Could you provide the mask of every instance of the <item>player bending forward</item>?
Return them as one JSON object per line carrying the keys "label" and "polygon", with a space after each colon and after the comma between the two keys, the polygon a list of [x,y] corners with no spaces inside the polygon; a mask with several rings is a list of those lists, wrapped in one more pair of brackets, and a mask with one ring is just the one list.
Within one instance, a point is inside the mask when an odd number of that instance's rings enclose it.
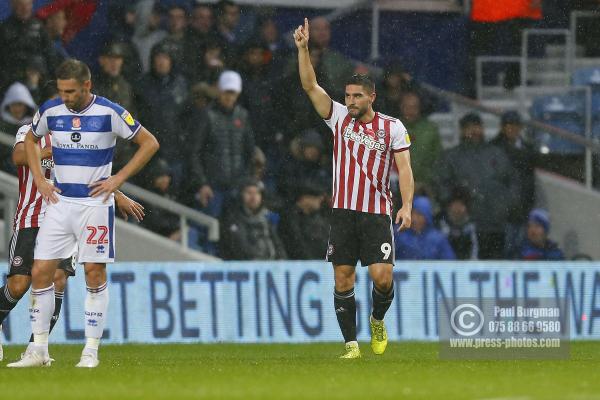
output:
{"label": "player bending forward", "polygon": [[326,92],[318,85],[309,54],[309,24],[306,18],[303,26],[299,26],[293,34],[298,52],[299,70],[302,86],[316,110],[333,132],[333,203],[327,259],[333,264],[335,280],[334,303],[337,319],[346,344],[346,351],[340,358],[352,359],[361,357],[356,335],[356,306],[354,293],[355,267],[359,260],[368,270],[373,282],[372,300],[373,308],[370,318],[371,346],[374,354],[383,354],[387,345],[387,334],[383,319],[394,297],[393,277],[394,249],[391,215],[392,201],[389,185],[390,170],[394,160],[398,168],[403,205],[397,214],[396,223],[401,223],[400,230],[410,227],[414,185],[408,149],[410,142],[406,129],[399,120],[374,111],[372,107],[376,97],[374,83],[367,75],[354,74],[345,84],[345,106],[332,100]]}
{"label": "player bending forward", "polygon": [[[58,91],[60,98],[44,103],[34,117],[32,128],[24,140],[28,164],[35,183],[43,199],[48,202],[46,215],[38,233],[33,265],[30,314],[34,343],[30,351],[19,361],[8,365],[10,367],[36,367],[49,365],[48,342],[50,324],[54,309],[55,288],[53,278],[60,260],[69,257],[74,246],[78,246],[78,261],[84,264],[87,292],[84,306],[86,343],[77,367],[96,367],[98,363],[98,349],[107,316],[108,298],[106,263],[115,262],[114,192],[131,176],[139,171],[157,151],[159,146],[154,136],[144,128],[122,107],[104,98],[91,93],[91,74],[89,68],[80,61],[71,59],[61,63],[56,73]],[[140,146],[132,158],[116,175],[111,175],[113,154],[117,137],[130,140]],[[40,165],[41,157],[38,141],[48,133],[52,134],[52,153],[55,166],[55,184],[45,179]]]}
{"label": "player bending forward", "polygon": [[[23,143],[27,133],[31,129],[31,125],[23,125],[17,132],[12,154],[13,163],[18,167],[19,187],[19,196],[13,224],[13,232],[10,243],[9,261],[9,272],[6,284],[0,288],[0,331],[3,322],[31,286],[31,271],[34,254],[34,246],[40,225],[45,215],[47,205],[38,191],[28,167]],[[60,261],[54,277],[55,293],[55,307],[50,326],[50,333],[59,318],[65,288],[68,278],[75,275],[75,256]],[[121,214],[125,216],[130,214],[139,221],[144,218],[144,210],[142,206],[118,191],[115,195],[115,202]],[[45,177],[52,179],[54,164],[52,158],[51,135],[48,135],[38,142],[41,148],[42,168]],[[29,352],[33,345],[33,335],[31,335],[29,345],[25,353]],[[3,350],[0,342],[0,362],[3,358]]]}

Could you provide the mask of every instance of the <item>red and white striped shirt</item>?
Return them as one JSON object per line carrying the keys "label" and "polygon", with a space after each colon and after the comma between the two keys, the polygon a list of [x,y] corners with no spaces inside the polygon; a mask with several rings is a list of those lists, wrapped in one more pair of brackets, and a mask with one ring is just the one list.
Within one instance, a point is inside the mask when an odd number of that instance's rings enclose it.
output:
{"label": "red and white striped shirt", "polygon": [[350,116],[345,105],[333,101],[329,118],[324,120],[333,132],[333,208],[346,209],[362,212],[391,215],[392,207],[392,197],[389,186],[390,178],[390,171],[394,163],[393,153],[406,150],[410,147],[410,139],[405,127],[398,119],[376,112],[372,122],[364,123]]}
{"label": "red and white striped shirt", "polygon": [[[38,191],[28,166],[18,166],[19,192],[19,198],[13,224],[13,229],[17,230],[25,228],[38,228],[42,222],[46,209],[46,204],[43,200],[41,195]],[[52,170],[54,165],[52,159],[46,159],[42,161],[42,171],[47,179],[53,179]],[[24,125],[18,131],[16,136],[15,145],[24,142],[27,132],[31,129],[31,125]],[[41,148],[46,148],[51,147],[51,135],[46,135],[40,139],[39,144]]]}

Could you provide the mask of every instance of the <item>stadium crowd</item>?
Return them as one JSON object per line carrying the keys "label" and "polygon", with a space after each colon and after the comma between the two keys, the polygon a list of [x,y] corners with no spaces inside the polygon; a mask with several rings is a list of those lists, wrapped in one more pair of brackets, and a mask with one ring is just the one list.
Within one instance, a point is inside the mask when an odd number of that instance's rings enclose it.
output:
{"label": "stadium crowd", "polygon": [[[301,88],[297,70],[297,56],[276,23],[273,12],[254,9],[253,28],[241,23],[241,7],[229,0],[212,5],[201,3],[179,4],[166,7],[157,1],[110,2],[110,33],[94,67],[93,92],[117,102],[131,112],[161,143],[159,155],[134,183],[220,219],[222,239],[217,247],[210,243],[202,227],[193,228],[190,245],[229,260],[323,259],[327,247],[329,198],[331,187],[331,143],[329,130],[315,112]],[[562,253],[548,237],[551,221],[546,211],[533,208],[535,194],[533,175],[537,154],[524,136],[519,113],[505,113],[498,136],[489,143],[484,140],[482,119],[476,114],[466,114],[460,121],[460,145],[443,150],[437,126],[426,117],[436,108],[436,99],[420,87],[397,61],[390,61],[379,80],[375,110],[402,119],[412,139],[411,156],[417,192],[413,208],[413,225],[410,230],[395,233],[396,259],[563,259]],[[44,86],[61,60],[70,57],[63,43],[79,19],[71,1],[56,1],[33,13],[32,0],[11,0],[13,14],[0,24],[0,85],[3,95],[0,118],[0,131],[13,134],[31,118],[47,96]],[[367,66],[357,64],[330,47],[331,28],[326,18],[311,19],[311,56],[319,84],[336,100],[343,101],[345,79],[355,71],[368,72]],[[178,216],[146,204],[147,215],[141,225],[177,241],[181,235]],[[133,152],[128,143],[121,141],[117,147],[113,168],[119,169]],[[8,146],[2,148],[2,169],[14,173]],[[401,203],[396,180],[391,182],[397,208]]]}

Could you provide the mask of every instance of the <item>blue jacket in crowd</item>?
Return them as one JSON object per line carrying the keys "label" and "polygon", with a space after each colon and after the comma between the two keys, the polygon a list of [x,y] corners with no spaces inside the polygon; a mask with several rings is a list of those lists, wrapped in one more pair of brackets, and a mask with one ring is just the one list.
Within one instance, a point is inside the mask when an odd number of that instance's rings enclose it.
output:
{"label": "blue jacket in crowd", "polygon": [[521,248],[520,257],[522,260],[541,261],[545,260],[550,261],[564,260],[564,255],[562,251],[554,241],[548,240],[543,248],[538,247],[533,244],[528,240],[525,240]]}
{"label": "blue jacket in crowd", "polygon": [[396,259],[427,260],[455,260],[455,254],[445,235],[433,225],[433,218],[430,201],[426,197],[418,196],[413,203],[413,210],[423,215],[427,222],[426,228],[420,233],[418,233],[412,229],[400,232],[396,228],[394,232],[395,238],[395,243]]}

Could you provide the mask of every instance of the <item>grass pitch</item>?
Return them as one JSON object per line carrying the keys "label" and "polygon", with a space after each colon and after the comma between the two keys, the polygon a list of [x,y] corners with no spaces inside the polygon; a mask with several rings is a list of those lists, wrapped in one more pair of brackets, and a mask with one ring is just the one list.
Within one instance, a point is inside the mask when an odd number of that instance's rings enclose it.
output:
{"label": "grass pitch", "polygon": [[100,353],[101,363],[96,370],[82,370],[74,368],[81,350],[80,346],[51,346],[51,352],[56,361],[51,368],[13,370],[5,368],[6,360],[15,360],[23,347],[5,347],[5,360],[0,367],[0,399],[100,399],[104,400],[121,399],[310,399],[326,400],[337,399],[460,399],[531,400],[535,399],[586,400],[600,399],[600,342],[577,342],[571,344],[571,359],[563,361],[439,361],[437,343],[405,343],[391,343],[384,356],[373,356],[368,343],[361,344],[363,358],[359,360],[340,360],[336,358],[344,348],[341,344],[274,345],[141,345],[103,346]]}

